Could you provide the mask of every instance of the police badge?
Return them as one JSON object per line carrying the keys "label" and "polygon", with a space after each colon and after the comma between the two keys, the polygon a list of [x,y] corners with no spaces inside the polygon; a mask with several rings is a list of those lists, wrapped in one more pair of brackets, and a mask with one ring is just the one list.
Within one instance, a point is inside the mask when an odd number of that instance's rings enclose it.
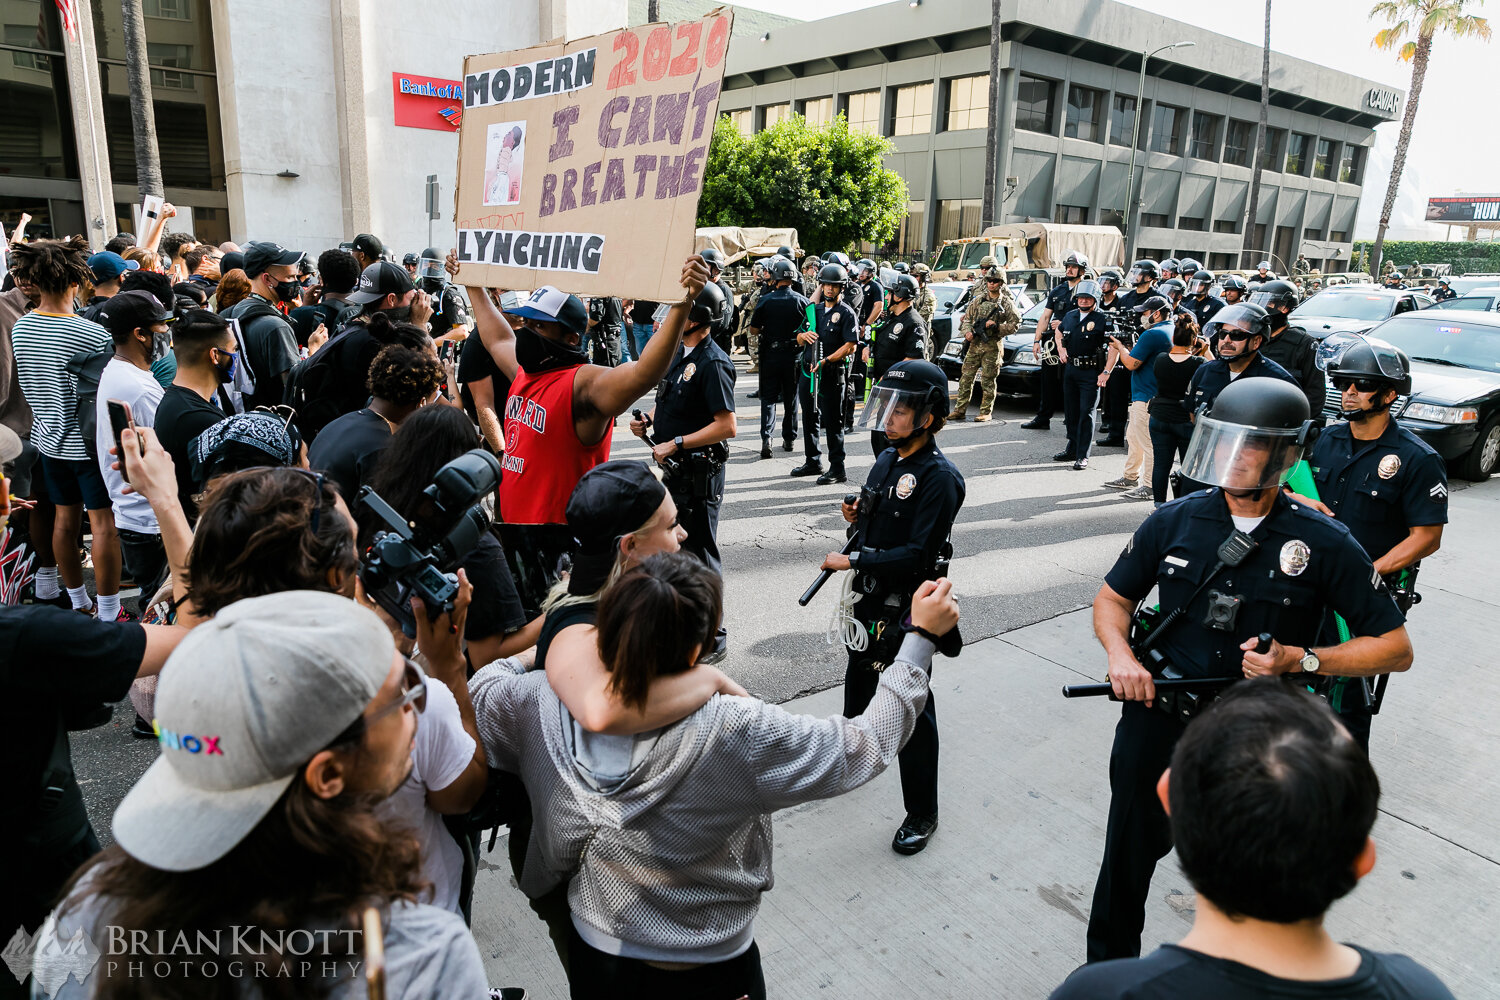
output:
{"label": "police badge", "polygon": [[896,494],[899,499],[906,499],[910,497],[914,491],[917,481],[916,477],[912,473],[908,473],[901,476],[896,487]]}
{"label": "police badge", "polygon": [[1388,480],[1394,477],[1401,467],[1401,462],[1399,456],[1395,454],[1388,454],[1381,459],[1378,465],[1378,474],[1380,478]]}
{"label": "police badge", "polygon": [[1301,575],[1307,568],[1310,556],[1310,550],[1307,544],[1299,539],[1294,539],[1285,543],[1280,552],[1279,562],[1281,571],[1287,576],[1294,577]]}
{"label": "police badge", "polygon": [[696,363],[689,362],[685,367],[680,378],[682,382],[690,381],[692,377],[696,374]]}

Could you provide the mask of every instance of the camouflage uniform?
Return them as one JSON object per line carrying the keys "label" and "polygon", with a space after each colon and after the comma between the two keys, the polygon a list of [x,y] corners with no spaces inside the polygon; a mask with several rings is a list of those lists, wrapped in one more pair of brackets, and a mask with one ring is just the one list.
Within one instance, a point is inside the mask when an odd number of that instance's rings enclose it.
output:
{"label": "camouflage uniform", "polygon": [[749,373],[758,373],[758,335],[750,324],[758,301],[765,287],[757,281],[748,295],[742,298],[740,328],[737,334],[745,339],[747,352],[750,359]]}
{"label": "camouflage uniform", "polygon": [[[1002,284],[998,298],[990,298],[987,287],[968,305],[960,331],[971,336],[963,363],[958,393],[958,404],[949,419],[964,420],[971,394],[976,371],[981,379],[982,395],[981,410],[976,419],[982,421],[989,419],[995,401],[996,389],[995,380],[1004,338],[1018,329],[1021,317],[1008,290]],[[993,318],[997,325],[995,329],[986,328],[986,323]]]}
{"label": "camouflage uniform", "polygon": [[1396,266],[1392,260],[1388,259],[1384,263],[1381,272],[1383,276],[1388,276],[1396,272]]}

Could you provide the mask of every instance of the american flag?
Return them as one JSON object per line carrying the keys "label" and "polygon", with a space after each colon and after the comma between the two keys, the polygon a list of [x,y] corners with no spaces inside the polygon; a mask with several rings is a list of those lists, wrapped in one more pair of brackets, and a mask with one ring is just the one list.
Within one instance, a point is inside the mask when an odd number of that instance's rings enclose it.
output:
{"label": "american flag", "polygon": [[54,0],[59,11],[64,29],[70,38],[76,38],[76,33],[72,0]]}
{"label": "american flag", "polygon": [[462,110],[456,106],[450,106],[444,108],[439,111],[440,115],[451,125],[456,129],[460,126],[462,117]]}

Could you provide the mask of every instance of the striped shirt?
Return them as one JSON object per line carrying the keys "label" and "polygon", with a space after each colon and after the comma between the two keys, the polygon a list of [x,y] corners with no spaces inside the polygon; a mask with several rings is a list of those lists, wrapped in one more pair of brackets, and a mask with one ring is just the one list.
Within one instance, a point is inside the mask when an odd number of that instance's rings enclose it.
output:
{"label": "striped shirt", "polygon": [[102,326],[74,315],[62,315],[35,310],[19,318],[13,327],[12,338],[17,371],[23,392],[33,412],[33,423],[30,440],[42,455],[56,459],[85,460],[89,458],[77,421],[77,381],[66,369],[68,361],[81,352],[93,353],[109,348],[112,342],[110,335]]}

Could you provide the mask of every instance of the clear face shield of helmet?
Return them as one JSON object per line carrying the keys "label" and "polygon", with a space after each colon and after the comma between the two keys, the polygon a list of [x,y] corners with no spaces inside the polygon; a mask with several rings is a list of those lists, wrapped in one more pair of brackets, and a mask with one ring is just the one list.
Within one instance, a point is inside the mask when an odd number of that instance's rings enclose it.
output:
{"label": "clear face shield of helmet", "polygon": [[448,275],[442,260],[423,258],[418,263],[417,280],[429,288],[440,287],[447,283]]}
{"label": "clear face shield of helmet", "polygon": [[1200,279],[1194,279],[1188,282],[1188,294],[1192,296],[1202,295],[1208,293],[1212,285],[1212,281]]}
{"label": "clear face shield of helmet", "polygon": [[916,433],[925,426],[927,416],[930,410],[925,392],[921,392],[878,385],[872,391],[864,407],[855,420],[855,429],[871,432],[886,432],[891,438],[904,439]]}
{"label": "clear face shield of helmet", "polygon": [[1302,455],[1306,435],[1303,429],[1259,427],[1221,421],[1208,416],[1199,416],[1181,466],[1182,476],[1193,481],[1222,488],[1230,492],[1250,492],[1280,487]]}

